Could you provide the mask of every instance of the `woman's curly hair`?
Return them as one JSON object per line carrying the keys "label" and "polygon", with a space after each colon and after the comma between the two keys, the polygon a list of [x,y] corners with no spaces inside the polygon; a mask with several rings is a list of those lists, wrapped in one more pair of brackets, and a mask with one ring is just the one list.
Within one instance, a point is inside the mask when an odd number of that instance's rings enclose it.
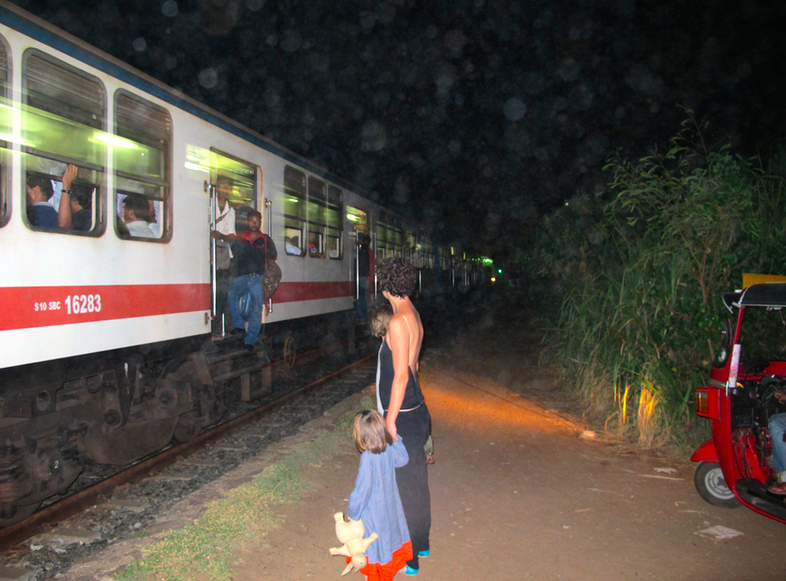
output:
{"label": "woman's curly hair", "polygon": [[389,292],[392,295],[401,298],[407,297],[413,293],[416,287],[418,275],[417,270],[412,264],[401,258],[390,258],[384,260],[377,264],[376,269],[380,290]]}

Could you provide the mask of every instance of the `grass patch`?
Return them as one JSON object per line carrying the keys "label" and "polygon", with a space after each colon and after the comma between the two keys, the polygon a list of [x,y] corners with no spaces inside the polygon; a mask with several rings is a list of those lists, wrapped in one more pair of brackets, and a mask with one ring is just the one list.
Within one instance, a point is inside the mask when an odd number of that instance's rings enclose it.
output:
{"label": "grass patch", "polygon": [[358,410],[375,407],[376,403],[367,397],[361,400],[357,408],[340,416],[329,430],[311,441],[300,445],[283,459],[268,467],[251,481],[230,491],[228,496],[209,504],[197,520],[182,529],[172,531],[164,538],[146,549],[144,558],[128,567],[117,579],[124,581],[139,581],[153,579],[160,581],[183,581],[196,579],[221,580],[228,578],[238,550],[242,550],[250,539],[257,540],[279,526],[283,519],[272,514],[267,507],[273,505],[297,503],[301,498],[302,493],[310,484],[306,474],[314,467],[320,467],[329,458],[337,454],[350,443],[353,418]]}

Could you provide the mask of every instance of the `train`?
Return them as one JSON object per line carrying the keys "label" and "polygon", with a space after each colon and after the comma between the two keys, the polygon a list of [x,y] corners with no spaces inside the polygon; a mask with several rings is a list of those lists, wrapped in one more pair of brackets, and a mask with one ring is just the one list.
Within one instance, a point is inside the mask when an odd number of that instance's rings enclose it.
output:
{"label": "train", "polygon": [[[419,293],[476,285],[485,278],[482,259],[438,243],[430,232],[365,197],[357,188],[314,163],[15,6],[0,1],[0,259],[3,265],[0,297],[0,527],[25,519],[47,498],[65,492],[81,472],[85,460],[120,465],[131,463],[175,442],[187,441],[222,419],[227,390],[239,390],[243,400],[253,400],[270,387],[269,365],[279,349],[292,358],[298,349],[295,339],[305,329],[351,344],[355,303],[359,297],[357,240],[367,234],[376,259],[404,256],[420,269]],[[232,187],[229,196],[241,232],[249,208],[263,213],[263,230],[276,243],[282,280],[262,313],[263,339],[251,354],[226,337],[226,323],[218,325],[216,245],[210,234],[217,222],[217,182],[225,176]],[[68,189],[63,187],[70,166],[76,171]],[[133,199],[138,217],[125,214]],[[62,203],[70,188],[71,204]]]}

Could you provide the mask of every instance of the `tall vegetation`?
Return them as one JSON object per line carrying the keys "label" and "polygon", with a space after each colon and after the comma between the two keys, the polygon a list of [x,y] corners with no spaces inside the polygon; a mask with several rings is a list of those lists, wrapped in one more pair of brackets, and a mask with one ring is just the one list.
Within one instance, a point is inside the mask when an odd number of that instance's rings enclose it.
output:
{"label": "tall vegetation", "polygon": [[786,200],[781,179],[773,171],[734,155],[729,147],[704,148],[698,131],[688,132],[688,122],[666,152],[655,153],[632,163],[616,157],[607,166],[611,177],[607,191],[594,197],[577,196],[556,213],[541,220],[539,242],[532,246],[529,262],[537,271],[538,294],[560,305],[548,340],[562,379],[585,399],[589,416],[623,435],[634,436],[645,446],[686,439],[695,426],[692,401],[694,389],[706,380],[724,314],[719,295],[724,291],[740,287],[742,272],[786,274]]}

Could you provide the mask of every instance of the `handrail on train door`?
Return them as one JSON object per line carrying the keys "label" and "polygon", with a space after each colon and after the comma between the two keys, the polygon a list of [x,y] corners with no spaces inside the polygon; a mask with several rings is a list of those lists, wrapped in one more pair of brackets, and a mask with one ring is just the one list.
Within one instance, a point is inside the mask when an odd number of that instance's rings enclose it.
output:
{"label": "handrail on train door", "polygon": [[[216,260],[216,239],[211,237],[211,295],[211,319],[215,318],[217,314],[217,283]],[[206,179],[205,183],[205,190],[209,195],[209,202],[210,206],[209,219],[210,228],[211,232],[216,230],[217,222],[217,198],[215,194],[216,190],[216,186],[210,183]],[[223,321],[222,322],[222,335],[224,334]]]}
{"label": "handrail on train door", "polygon": [[[272,234],[273,230],[272,225],[272,203],[270,199],[264,197],[264,208],[267,215],[268,229],[267,235],[272,239]],[[272,296],[268,298],[268,314],[272,313]]]}
{"label": "handrail on train door", "polygon": [[353,227],[354,237],[354,251],[353,255],[354,259],[355,281],[355,300],[359,301],[360,298],[359,257],[358,231],[357,228]]}

